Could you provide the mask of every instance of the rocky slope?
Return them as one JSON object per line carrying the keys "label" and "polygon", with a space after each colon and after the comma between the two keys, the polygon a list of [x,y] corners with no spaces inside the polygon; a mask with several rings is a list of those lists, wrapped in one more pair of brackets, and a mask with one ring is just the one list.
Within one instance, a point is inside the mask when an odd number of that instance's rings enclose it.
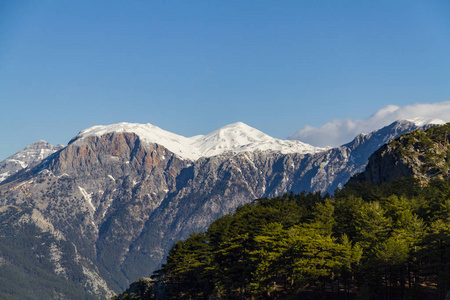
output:
{"label": "rocky slope", "polygon": [[363,171],[371,154],[392,139],[405,133],[418,129],[424,129],[445,123],[439,120],[431,120],[422,118],[418,118],[413,120],[400,120],[380,129],[367,134],[360,134],[351,142],[332,149],[311,155],[307,155],[302,161],[302,165],[295,177],[293,184],[288,188],[294,192],[309,191],[317,191],[333,193],[338,188],[342,188],[345,183],[354,175]]}
{"label": "rocky slope", "polygon": [[[140,125],[124,123],[108,126],[99,126],[83,131],[61,150],[52,154],[36,165],[11,176],[0,185],[0,223],[12,219],[20,230],[23,219],[38,232],[45,233],[48,238],[44,243],[42,253],[54,253],[49,262],[53,274],[62,276],[90,295],[102,298],[122,290],[139,277],[148,276],[158,266],[173,243],[195,231],[203,230],[215,219],[256,198],[277,196],[290,191],[332,191],[346,182],[350,176],[363,169],[370,154],[381,145],[399,134],[419,128],[413,121],[399,121],[373,133],[359,136],[350,143],[334,149],[319,149],[299,142],[274,139],[241,123],[229,125],[209,135],[186,138],[171,134],[151,125]],[[71,298],[66,293],[55,298]],[[5,276],[0,266],[0,277]]]}
{"label": "rocky slope", "polygon": [[27,167],[32,167],[41,162],[45,158],[51,154],[64,148],[63,144],[54,146],[50,144],[45,141],[41,140],[31,144],[22,150],[4,160],[0,162],[0,182],[4,181],[8,177]]}
{"label": "rocky slope", "polygon": [[392,140],[371,155],[368,164],[363,173],[355,177],[353,181],[368,181],[378,185],[402,177],[414,177],[425,183],[433,178],[446,178],[450,176],[450,124],[437,127],[432,127],[426,130],[418,130]]}

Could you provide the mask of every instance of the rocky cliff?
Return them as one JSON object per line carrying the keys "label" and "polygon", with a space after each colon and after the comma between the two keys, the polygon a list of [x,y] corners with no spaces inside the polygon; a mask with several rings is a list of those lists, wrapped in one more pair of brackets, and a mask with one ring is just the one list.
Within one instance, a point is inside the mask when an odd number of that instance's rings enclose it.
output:
{"label": "rocky cliff", "polygon": [[354,181],[368,181],[377,184],[388,182],[401,177],[414,177],[425,183],[433,178],[445,178],[449,177],[450,153],[450,124],[446,124],[438,127],[432,127],[426,130],[417,130],[392,140],[371,155],[368,164],[363,173],[357,176]]}

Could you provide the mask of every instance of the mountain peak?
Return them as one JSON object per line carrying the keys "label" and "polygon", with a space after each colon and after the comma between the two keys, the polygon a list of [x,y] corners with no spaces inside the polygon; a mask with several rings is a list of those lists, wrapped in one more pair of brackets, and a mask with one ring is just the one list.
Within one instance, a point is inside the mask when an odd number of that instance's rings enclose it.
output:
{"label": "mountain peak", "polygon": [[279,152],[284,154],[291,153],[302,153],[302,154],[319,152],[325,150],[325,148],[314,147],[308,144],[303,143],[299,141],[276,139],[260,131],[241,122],[231,124],[227,125],[207,135],[197,137],[197,140],[193,143],[200,151],[205,156],[213,156],[231,152],[234,153],[260,151]]}
{"label": "mountain peak", "polygon": [[218,140],[223,141],[227,140],[230,142],[239,144],[240,146],[248,144],[254,142],[259,142],[269,140],[273,138],[262,132],[241,122],[230,124],[220,128],[217,130],[207,135],[202,137],[203,140]]}
{"label": "mountain peak", "polygon": [[53,145],[43,140],[39,140],[27,146],[23,149],[5,159],[5,160],[0,162],[0,182],[4,181],[5,179],[23,169],[29,166],[35,165],[50,155],[65,147],[62,145]]}
{"label": "mountain peak", "polygon": [[271,138],[271,137],[264,133],[242,122],[238,122],[229,124],[222,127],[205,136],[206,137],[216,136],[219,135],[225,137],[232,138],[243,137],[245,136],[251,140],[255,139],[255,141],[259,141],[259,140]]}
{"label": "mountain peak", "polygon": [[445,121],[438,119],[422,117],[418,117],[410,119],[405,119],[405,120],[413,123],[418,126],[431,125],[431,124],[436,125],[442,125],[446,123]]}
{"label": "mountain peak", "polygon": [[106,125],[99,125],[88,128],[82,131],[68,143],[71,144],[91,136],[101,136],[110,133],[134,133],[145,143],[155,143],[163,146],[182,158],[193,160],[197,160],[200,156],[197,150],[191,146],[191,142],[189,138],[169,132],[149,123],[145,124],[121,122],[121,123]]}
{"label": "mountain peak", "polygon": [[231,153],[238,153],[248,151],[271,151],[285,153],[313,153],[325,150],[325,149],[312,146],[298,141],[282,140],[274,138],[242,122],[238,122],[227,125],[209,134],[194,136],[189,138],[169,132],[149,123],[145,124],[131,123],[126,122],[104,126],[100,125],[91,127],[82,131],[68,143],[70,144],[91,136],[101,136],[105,134],[114,132],[121,133],[125,132],[137,134],[141,140],[148,143],[156,143],[163,146],[183,159],[196,160],[202,157],[207,157]]}
{"label": "mountain peak", "polygon": [[251,127],[246,124],[242,122],[239,121],[237,122],[226,125],[223,127],[221,128],[234,127],[238,128],[240,127],[244,127],[253,128]]}

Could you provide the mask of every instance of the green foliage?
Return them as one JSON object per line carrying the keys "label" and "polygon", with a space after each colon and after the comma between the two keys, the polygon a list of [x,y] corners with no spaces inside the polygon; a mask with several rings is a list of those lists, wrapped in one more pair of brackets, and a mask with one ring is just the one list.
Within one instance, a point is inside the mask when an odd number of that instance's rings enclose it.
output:
{"label": "green foliage", "polygon": [[344,274],[348,275],[359,261],[362,253],[361,247],[352,243],[346,235],[339,238],[331,236],[335,225],[333,200],[323,197],[319,193],[294,195],[293,193],[272,199],[261,199],[237,209],[235,215],[228,215],[213,222],[204,235],[195,234],[185,241],[181,241],[175,244],[170,252],[165,265],[153,275],[154,280],[165,283],[165,297],[172,299],[205,299],[209,297],[249,298],[274,297],[300,292],[307,287],[317,287],[322,282],[330,282]]}
{"label": "green foliage", "polygon": [[112,298],[112,300],[135,300],[142,299],[140,300],[149,299],[154,299],[155,295],[152,290],[154,286],[154,282],[152,279],[148,278],[142,278],[134,282],[133,282],[127,290],[121,294]]}
{"label": "green foliage", "polygon": [[[209,272],[207,269],[211,264],[211,253],[209,244],[207,242],[205,234],[201,233],[196,234],[194,233],[185,241],[179,241],[174,245],[168,255],[167,262],[163,267],[159,276],[164,276],[164,280],[169,283],[167,291],[168,297],[175,299],[193,299],[202,297],[208,290],[208,278]],[[170,272],[165,272],[165,270],[170,270]]]}
{"label": "green foliage", "polygon": [[416,168],[423,177],[432,178],[437,176],[448,177],[448,173],[450,168],[450,156],[449,141],[450,125],[448,124],[441,126],[435,126],[431,127],[425,131],[421,130],[416,130],[392,140],[389,144],[395,150],[391,153],[395,159],[407,159],[410,163],[410,167]]}
{"label": "green foliage", "polygon": [[389,184],[375,185],[355,183],[335,193],[333,197],[302,193],[298,195],[288,194],[272,199],[260,199],[238,208],[234,214],[227,215],[213,222],[205,233],[194,234],[185,241],[180,241],[174,245],[167,258],[167,263],[152,275],[166,299],[204,299],[215,298],[238,299],[263,299],[320,298],[327,294],[337,294],[337,299],[353,297],[384,299],[421,297],[426,294],[430,297],[443,297],[450,286],[450,181],[434,180],[422,187],[415,179],[398,179]]}

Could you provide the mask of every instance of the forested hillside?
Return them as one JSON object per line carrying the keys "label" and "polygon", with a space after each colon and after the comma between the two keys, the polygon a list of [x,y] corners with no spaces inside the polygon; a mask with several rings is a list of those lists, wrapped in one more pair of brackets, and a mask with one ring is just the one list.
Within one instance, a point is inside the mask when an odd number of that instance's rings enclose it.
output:
{"label": "forested hillside", "polygon": [[433,179],[427,186],[422,186],[413,178],[395,180],[391,183],[376,186],[366,183],[355,183],[335,193],[333,197],[302,193],[298,195],[289,194],[271,199],[260,199],[241,207],[232,215],[227,215],[212,223],[206,232],[193,234],[187,240],[176,243],[169,253],[166,264],[152,275],[152,280],[141,280],[115,299],[293,299],[300,296],[304,299],[319,299],[332,296],[336,299],[358,298],[365,299],[425,299],[443,299],[450,285],[450,180]]}
{"label": "forested hillside", "polygon": [[439,126],[431,127],[426,130],[415,130],[408,134],[402,135],[394,139],[376,151],[370,156],[368,164],[364,172],[352,179],[359,182],[368,181],[377,184],[388,182],[400,177],[414,177],[425,183],[432,178],[450,178],[450,124],[446,124]]}

